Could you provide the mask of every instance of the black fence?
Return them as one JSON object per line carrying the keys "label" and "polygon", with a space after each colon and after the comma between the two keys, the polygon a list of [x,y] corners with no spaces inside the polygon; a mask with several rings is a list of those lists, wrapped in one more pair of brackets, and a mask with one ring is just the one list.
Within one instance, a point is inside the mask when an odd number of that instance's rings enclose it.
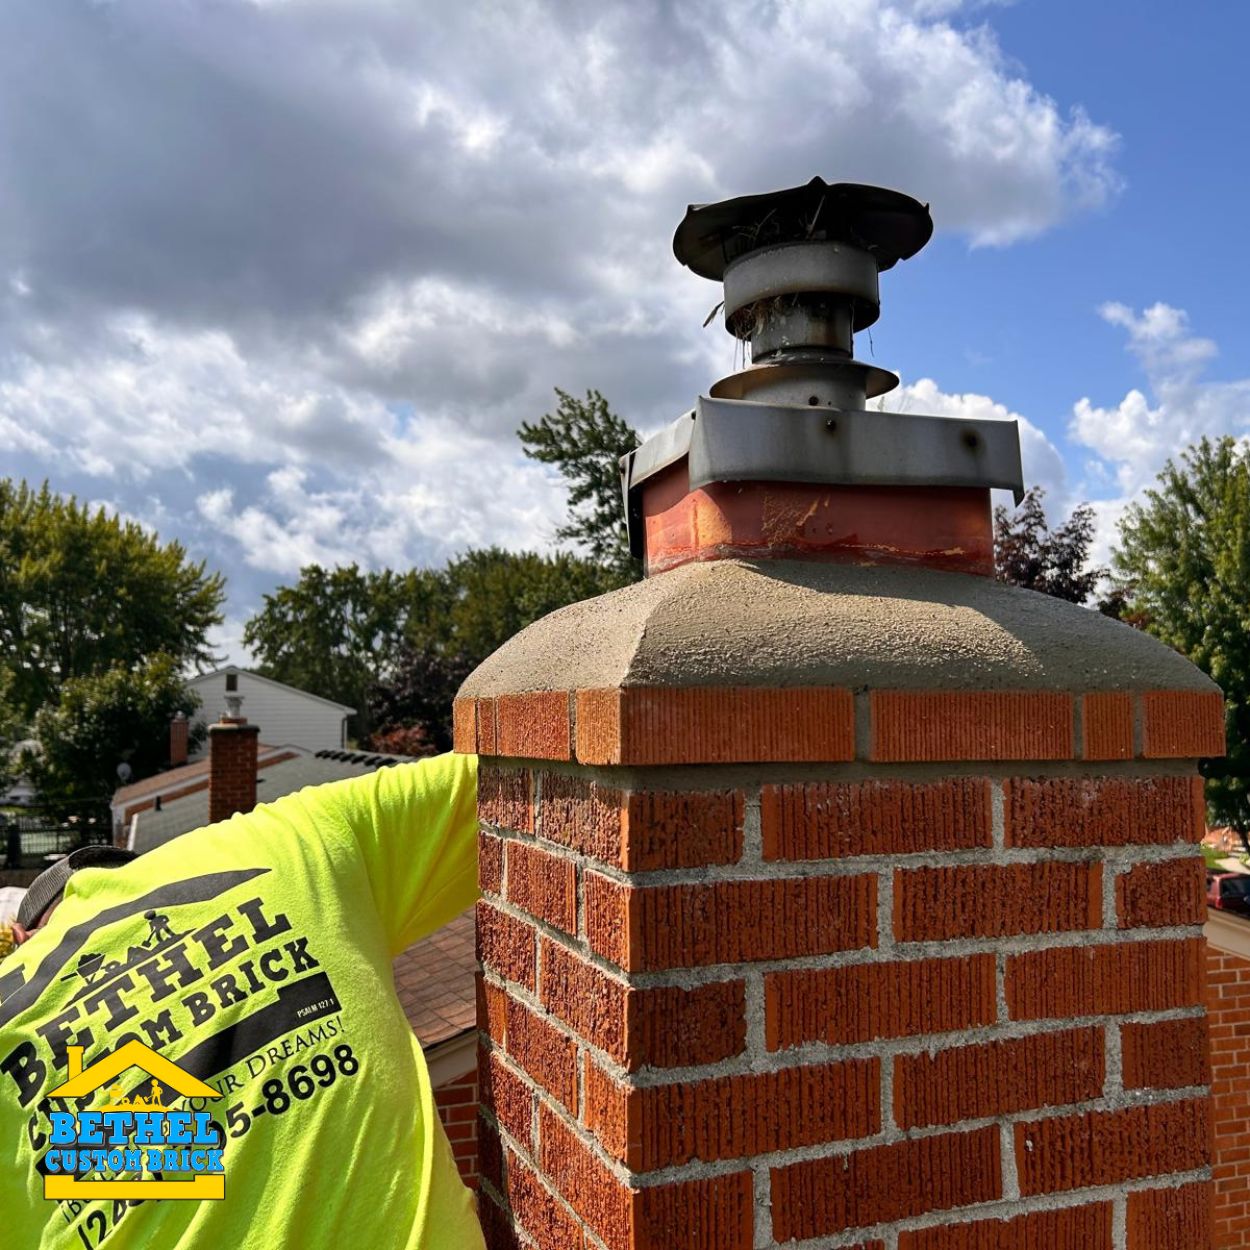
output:
{"label": "black fence", "polygon": [[82,846],[92,844],[107,844],[111,842],[111,830],[107,822],[96,819],[55,823],[44,817],[32,815],[0,815],[0,866],[8,870],[37,869],[46,866],[49,858],[66,854]]}

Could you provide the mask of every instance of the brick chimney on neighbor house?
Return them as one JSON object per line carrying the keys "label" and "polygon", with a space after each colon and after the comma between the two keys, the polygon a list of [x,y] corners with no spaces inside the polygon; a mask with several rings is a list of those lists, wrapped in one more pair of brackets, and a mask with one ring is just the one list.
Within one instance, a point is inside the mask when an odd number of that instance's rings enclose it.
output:
{"label": "brick chimney on neighbor house", "polygon": [[991,487],[1022,489],[1016,424],[868,410],[897,379],[852,357],[852,334],[878,317],[878,273],[917,253],[933,230],[927,208],[896,192],[816,181],[803,188],[690,209],[675,238],[676,256],[697,274],[724,282],[727,329],[752,347],[752,361],[623,462],[630,536],[650,575],[640,584],[558,611],[518,634],[468,678],[455,705],[456,749],[480,754],[482,1214],[491,1249],[764,1250],[787,1245],[868,1250],[1203,1250],[1210,1246],[1210,1098],[1203,988],[1202,788],[1195,762],[1223,752],[1222,698],[1215,686],[1169,647],[1093,611],[992,580]]}
{"label": "brick chimney on neighbor house", "polygon": [[189,723],[185,713],[180,711],[171,719],[170,726],[169,749],[169,759],[170,767],[176,768],[185,764],[188,758],[189,740]]}
{"label": "brick chimney on neighbor house", "polygon": [[248,813],[255,807],[257,794],[258,726],[249,724],[241,712],[242,696],[227,695],[228,710],[218,722],[209,726],[209,823],[224,820],[238,812]]}

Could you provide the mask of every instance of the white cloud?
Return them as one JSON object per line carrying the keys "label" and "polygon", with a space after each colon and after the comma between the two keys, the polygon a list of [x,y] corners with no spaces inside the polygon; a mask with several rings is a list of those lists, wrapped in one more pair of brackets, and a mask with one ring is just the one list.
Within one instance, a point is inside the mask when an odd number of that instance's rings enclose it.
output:
{"label": "white cloud", "polygon": [[[718,294],[675,266],[667,242],[687,203],[827,177],[895,185],[933,202],[938,228],[984,246],[1029,238],[1116,194],[1114,133],[1035,88],[998,48],[976,0],[709,0],[681,6],[528,0],[505,22],[488,5],[439,6],[436,20],[397,0],[133,0],[83,6],[15,0],[0,15],[0,440],[135,515],[160,518],[161,534],[189,533],[246,594],[312,560],[394,564],[446,556],[471,544],[547,545],[560,518],[560,488],[520,457],[513,431],[551,406],[551,387],[598,388],[639,428],[654,429],[731,366],[732,340],[699,324]],[[1008,415],[984,395],[946,395],[924,380],[903,391],[919,410]],[[1062,465],[1052,444],[1022,420],[1026,473],[1063,495]]]}
{"label": "white cloud", "polygon": [[1168,459],[1175,459],[1185,448],[1205,436],[1244,435],[1250,427],[1250,378],[1221,381],[1205,379],[1204,368],[1218,353],[1214,341],[1192,334],[1186,312],[1160,302],[1138,312],[1120,303],[1106,303],[1099,311],[1103,320],[1128,332],[1128,350],[1136,357],[1148,380],[1147,390],[1131,388],[1117,404],[1102,407],[1085,396],[1075,403],[1068,433],[1073,441],[1094,453],[1085,466],[1087,480],[1108,495],[1097,503],[1100,549],[1108,550],[1114,541],[1116,525],[1126,506],[1151,484]]}

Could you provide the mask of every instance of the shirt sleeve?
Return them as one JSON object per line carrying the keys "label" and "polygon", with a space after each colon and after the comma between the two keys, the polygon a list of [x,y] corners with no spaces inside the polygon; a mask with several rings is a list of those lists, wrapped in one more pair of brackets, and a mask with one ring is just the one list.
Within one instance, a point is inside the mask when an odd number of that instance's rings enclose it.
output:
{"label": "shirt sleeve", "polygon": [[321,789],[320,800],[337,809],[335,813],[350,830],[369,879],[371,889],[393,955],[452,920],[477,900],[477,756],[448,753],[434,758],[390,767]]}

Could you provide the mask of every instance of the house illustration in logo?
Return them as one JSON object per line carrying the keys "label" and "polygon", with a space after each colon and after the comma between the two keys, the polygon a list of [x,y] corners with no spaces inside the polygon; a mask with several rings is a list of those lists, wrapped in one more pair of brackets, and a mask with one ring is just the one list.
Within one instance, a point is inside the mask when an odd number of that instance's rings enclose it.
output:
{"label": "house illustration in logo", "polygon": [[[86,1098],[105,1085],[110,1087],[103,1111],[165,1120],[170,1112],[164,1100],[180,1096],[201,1099],[220,1099],[220,1093],[138,1040],[131,1040],[85,1069],[83,1065],[84,1047],[68,1046],[68,1080],[48,1092],[47,1098],[67,1100]],[[45,1199],[179,1198],[224,1199],[224,1174],[197,1174],[190,1180],[80,1179],[71,1174],[44,1173]],[[150,1077],[127,1098],[119,1078],[131,1068],[140,1068]]]}

